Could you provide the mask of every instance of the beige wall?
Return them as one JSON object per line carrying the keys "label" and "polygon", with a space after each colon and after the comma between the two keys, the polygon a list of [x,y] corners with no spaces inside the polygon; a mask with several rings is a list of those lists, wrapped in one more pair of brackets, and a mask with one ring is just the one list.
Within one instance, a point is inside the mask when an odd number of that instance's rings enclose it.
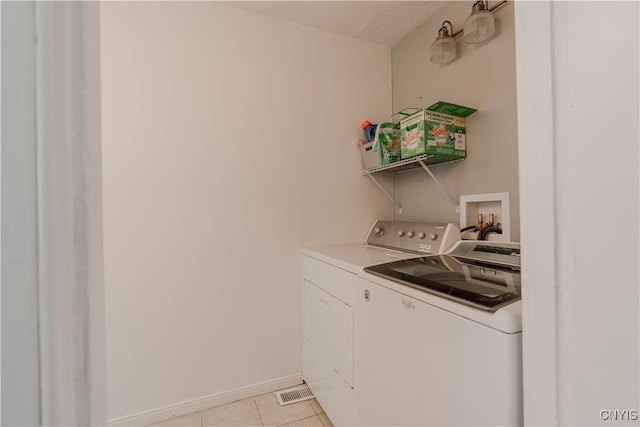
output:
{"label": "beige wall", "polygon": [[[467,159],[456,164],[436,166],[433,171],[455,195],[510,192],[512,241],[519,241],[519,212],[515,66],[513,3],[505,6],[495,14],[497,30],[494,38],[480,45],[465,44],[461,37],[457,38],[458,58],[450,64],[442,65],[429,62],[429,48],[444,20],[452,21],[456,32],[470,13],[473,2],[453,2],[437,10],[435,15],[392,49],[393,83],[393,108],[394,113],[408,107],[426,107],[438,101],[445,101],[479,109],[467,119]],[[402,206],[402,214],[396,213],[396,220],[427,220],[459,223],[459,216],[453,205],[423,170],[395,175],[395,194]]]}
{"label": "beige wall", "polygon": [[392,217],[390,205],[372,182],[360,175],[361,161],[352,141],[360,136],[359,122],[365,119],[379,121],[391,114],[391,64],[390,49],[265,18],[215,3],[106,3],[102,4],[102,58],[105,268],[109,418],[112,422],[147,421],[188,408],[180,402],[212,402],[222,393],[281,379],[297,379],[301,372],[301,286],[300,249],[305,246],[363,241],[374,219]]}

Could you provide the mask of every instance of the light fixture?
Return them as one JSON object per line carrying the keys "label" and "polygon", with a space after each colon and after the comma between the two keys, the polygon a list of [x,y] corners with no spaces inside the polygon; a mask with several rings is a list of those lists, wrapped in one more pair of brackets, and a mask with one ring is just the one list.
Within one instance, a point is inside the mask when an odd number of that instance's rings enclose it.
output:
{"label": "light fixture", "polygon": [[[466,43],[480,43],[490,38],[495,32],[495,25],[493,13],[506,4],[511,2],[508,0],[503,0],[496,2],[490,8],[488,1],[478,0],[473,4],[472,13],[465,22],[464,27],[456,32],[453,31],[453,26],[450,21],[444,21],[438,33],[438,37],[432,44],[430,48],[430,61],[435,63],[444,64],[451,62],[457,57],[457,49],[455,38],[462,34]],[[445,25],[449,23],[449,28]]]}
{"label": "light fixture", "polygon": [[477,0],[472,7],[472,13],[465,22],[463,28],[463,37],[466,43],[480,43],[490,38],[495,33],[495,26],[493,14],[491,12],[488,7],[488,3],[482,0]]}
{"label": "light fixture", "polygon": [[[436,39],[432,44],[430,48],[430,58],[431,62],[442,64],[448,63],[455,59],[457,55],[457,48],[456,43],[453,37],[453,27],[450,21],[444,21],[439,31]],[[447,22],[451,29],[450,33],[446,26]]]}

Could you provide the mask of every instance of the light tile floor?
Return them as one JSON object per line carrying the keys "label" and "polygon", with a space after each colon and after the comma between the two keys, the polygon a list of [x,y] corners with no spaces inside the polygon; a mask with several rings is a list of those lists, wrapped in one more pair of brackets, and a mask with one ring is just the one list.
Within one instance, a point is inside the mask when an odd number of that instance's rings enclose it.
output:
{"label": "light tile floor", "polygon": [[316,399],[312,399],[284,406],[280,406],[274,393],[268,393],[197,412],[174,418],[156,424],[152,426],[178,426],[183,427],[228,426],[263,427],[285,426],[290,427],[334,427]]}

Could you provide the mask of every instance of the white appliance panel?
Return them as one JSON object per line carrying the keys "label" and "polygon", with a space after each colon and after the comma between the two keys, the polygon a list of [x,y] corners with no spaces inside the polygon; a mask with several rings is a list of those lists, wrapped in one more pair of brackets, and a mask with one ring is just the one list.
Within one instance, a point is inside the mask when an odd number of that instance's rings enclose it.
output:
{"label": "white appliance panel", "polygon": [[304,279],[312,283],[350,306],[354,306],[355,298],[356,282],[357,276],[347,271],[332,266],[326,263],[307,256],[303,256],[303,265]]}
{"label": "white appliance panel", "polygon": [[328,415],[335,426],[352,426],[357,424],[356,415],[356,403],[354,390],[347,385],[344,381],[326,361],[320,352],[307,338],[303,338],[303,375],[307,384],[327,415]]}
{"label": "white appliance panel", "polygon": [[[359,279],[358,290],[355,344],[357,353],[356,374],[358,417],[358,425],[414,426],[477,425],[523,425],[522,400],[521,333],[507,334],[482,325],[363,279]],[[369,292],[369,301],[365,300],[365,291]]]}
{"label": "white appliance panel", "polygon": [[506,333],[518,333],[522,331],[522,302],[518,301],[500,309],[494,313],[490,313],[460,304],[407,286],[369,273],[363,272],[360,276],[361,278],[374,283],[409,296],[454,314],[471,320],[475,322]]}
{"label": "white appliance panel", "polygon": [[304,285],[304,323],[303,328],[305,338],[315,345],[322,355],[349,386],[353,387],[353,309],[321,289],[305,280]]}

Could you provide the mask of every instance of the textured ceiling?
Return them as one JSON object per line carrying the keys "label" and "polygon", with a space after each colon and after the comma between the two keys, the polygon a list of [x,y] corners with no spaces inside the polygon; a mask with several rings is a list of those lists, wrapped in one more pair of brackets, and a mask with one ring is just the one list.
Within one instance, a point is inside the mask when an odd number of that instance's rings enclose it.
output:
{"label": "textured ceiling", "polygon": [[368,41],[392,47],[431,16],[445,1],[420,1],[224,1],[226,5],[292,23]]}

